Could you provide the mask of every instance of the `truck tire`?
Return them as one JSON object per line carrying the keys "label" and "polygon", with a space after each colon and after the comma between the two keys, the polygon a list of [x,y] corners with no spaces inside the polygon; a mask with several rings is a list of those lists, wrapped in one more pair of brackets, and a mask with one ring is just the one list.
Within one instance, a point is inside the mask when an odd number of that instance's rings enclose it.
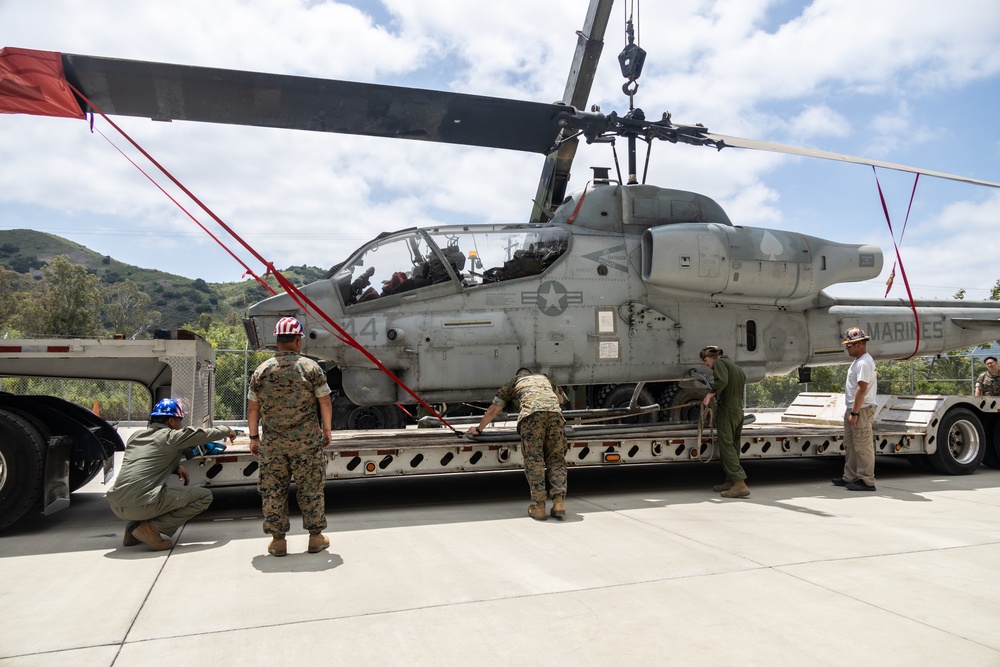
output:
{"label": "truck tire", "polygon": [[932,465],[939,473],[955,475],[972,473],[981,463],[985,454],[986,441],[982,424],[973,412],[964,408],[955,408],[946,413],[939,424],[936,436],[936,451],[929,457]]}
{"label": "truck tire", "polygon": [[[599,408],[627,408],[631,401],[636,385],[632,384],[622,384],[604,386],[595,398]],[[653,412],[630,417],[626,417],[605,423],[636,424],[653,423],[657,421],[657,413]],[[637,400],[639,406],[652,405],[655,401],[653,395],[644,387],[640,392]]]}
{"label": "truck tire", "polygon": [[334,430],[400,429],[405,427],[405,418],[402,412],[395,404],[372,406],[358,406],[344,396],[338,396],[333,403],[332,425]]}
{"label": "truck tire", "polygon": [[0,529],[5,528],[19,519],[38,503],[42,492],[44,468],[45,442],[35,428],[24,418],[10,411],[0,409]]}

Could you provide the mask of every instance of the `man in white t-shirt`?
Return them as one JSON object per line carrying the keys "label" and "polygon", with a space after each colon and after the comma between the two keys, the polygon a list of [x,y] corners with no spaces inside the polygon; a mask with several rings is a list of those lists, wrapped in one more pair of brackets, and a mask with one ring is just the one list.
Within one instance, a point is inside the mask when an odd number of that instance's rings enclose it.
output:
{"label": "man in white t-shirt", "polygon": [[845,434],[844,441],[845,463],[843,477],[833,479],[832,483],[852,491],[875,491],[875,453],[872,427],[876,410],[877,376],[874,359],[867,352],[866,346],[869,337],[864,330],[854,327],[845,332],[843,342],[849,355],[854,359],[848,371],[845,384],[845,402],[846,406],[844,420]]}

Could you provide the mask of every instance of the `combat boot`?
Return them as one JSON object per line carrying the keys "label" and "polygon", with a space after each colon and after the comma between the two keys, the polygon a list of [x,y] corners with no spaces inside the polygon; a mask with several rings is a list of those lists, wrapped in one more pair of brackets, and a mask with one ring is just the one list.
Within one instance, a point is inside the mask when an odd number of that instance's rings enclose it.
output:
{"label": "combat boot", "polygon": [[157,551],[170,549],[173,545],[171,540],[162,538],[160,534],[152,525],[147,522],[143,522],[136,527],[132,532],[133,537],[143,543],[149,546],[152,550]]}
{"label": "combat boot", "polygon": [[277,557],[281,557],[287,555],[287,543],[285,538],[285,534],[272,534],[272,539],[268,546],[268,553]]}
{"label": "combat boot", "polygon": [[745,481],[746,480],[738,480],[733,483],[731,488],[721,493],[721,496],[727,498],[745,498],[750,496],[750,491]]}
{"label": "combat boot", "polygon": [[528,506],[528,513],[531,518],[538,520],[544,520],[547,518],[545,506],[545,501],[538,501]]}
{"label": "combat boot", "polygon": [[713,491],[721,493],[721,492],[728,491],[733,487],[734,483],[731,481],[726,481],[726,482],[713,486]]}
{"label": "combat boot", "polygon": [[307,549],[309,553],[317,553],[329,547],[330,543],[329,539],[320,533],[311,533],[310,535]]}
{"label": "combat boot", "polygon": [[565,500],[563,495],[554,495],[552,499],[553,503],[550,513],[554,518],[563,518],[565,515]]}
{"label": "combat boot", "polygon": [[134,536],[133,532],[138,526],[140,522],[136,521],[132,521],[127,524],[123,538],[123,546],[128,547],[135,546],[142,543]]}

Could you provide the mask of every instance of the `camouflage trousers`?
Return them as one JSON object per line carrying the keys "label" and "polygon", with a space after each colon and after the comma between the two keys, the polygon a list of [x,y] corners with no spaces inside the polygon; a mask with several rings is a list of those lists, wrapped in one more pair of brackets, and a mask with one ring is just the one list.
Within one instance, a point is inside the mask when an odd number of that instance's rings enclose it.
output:
{"label": "camouflage trousers", "polygon": [[[564,430],[564,421],[562,415],[556,412],[537,412],[524,417],[517,427],[522,440],[522,454],[523,462],[532,500],[536,502],[543,501],[550,496],[560,495],[565,496],[567,492],[567,471],[566,454],[568,446]],[[546,487],[548,481],[548,494]]]}
{"label": "camouflage trousers", "polygon": [[321,446],[314,444],[268,442],[261,445],[259,453],[260,461],[258,488],[262,501],[264,518],[263,529],[266,534],[287,533],[290,527],[288,512],[288,497],[290,484],[293,478],[296,485],[296,500],[302,515],[303,528],[312,533],[320,532],[327,527],[325,512],[325,457]]}

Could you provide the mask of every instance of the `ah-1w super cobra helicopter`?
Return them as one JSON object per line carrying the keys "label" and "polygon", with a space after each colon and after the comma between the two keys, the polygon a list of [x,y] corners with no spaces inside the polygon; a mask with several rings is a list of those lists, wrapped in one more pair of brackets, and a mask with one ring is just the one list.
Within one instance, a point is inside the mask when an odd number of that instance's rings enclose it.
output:
{"label": "ah-1w super cobra helicopter", "polygon": [[[877,246],[843,244],[791,232],[735,226],[715,200],[699,194],[638,183],[635,148],[638,140],[769,150],[874,165],[996,187],[1000,184],[863,159],[712,134],[703,126],[674,125],[668,113],[652,121],[634,106],[624,115],[584,112],[612,1],[592,0],[562,104],[544,104],[396,87],[70,55],[61,56],[67,79],[106,113],[395,137],[527,151],[548,155],[531,223],[504,225],[467,225],[404,230],[377,236],[331,270],[326,278],[301,290],[426,401],[488,400],[519,365],[540,369],[560,384],[599,386],[594,407],[619,406],[632,400],[635,383],[650,383],[638,402],[668,405],[680,401],[679,383],[701,366],[697,353],[704,344],[720,344],[746,371],[750,381],[800,368],[846,362],[840,333],[858,325],[872,334],[871,353],[879,359],[938,353],[995,338],[1000,328],[1000,304],[989,302],[917,302],[918,322],[907,303],[837,299],[822,291],[833,284],[871,279],[880,275],[884,257]],[[290,314],[302,319],[306,329],[305,354],[332,362],[337,386],[354,405],[377,406],[409,401],[405,392],[357,350],[343,343],[320,318],[305,312],[286,294],[251,306],[246,325],[253,347],[268,347],[275,320]],[[628,175],[624,178],[599,171],[586,189],[564,196],[578,139],[610,143],[620,137],[628,143]],[[631,101],[645,54],[630,42],[619,58]],[[387,412],[375,414],[395,426]]]}

